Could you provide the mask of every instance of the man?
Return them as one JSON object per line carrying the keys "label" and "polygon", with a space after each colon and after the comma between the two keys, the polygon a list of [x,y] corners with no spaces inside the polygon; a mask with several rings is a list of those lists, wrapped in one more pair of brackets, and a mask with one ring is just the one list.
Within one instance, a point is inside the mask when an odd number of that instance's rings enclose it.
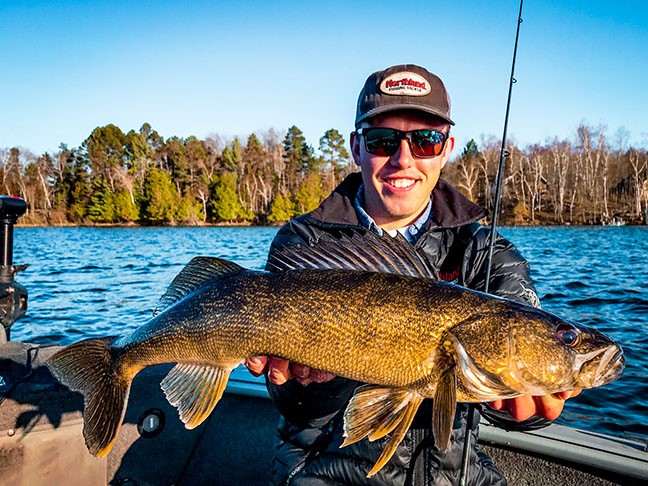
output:
{"label": "man", "polygon": [[[314,212],[297,217],[280,229],[273,242],[269,255],[287,245],[316,241],[324,235],[364,228],[381,235],[399,232],[428,258],[442,278],[476,290],[485,289],[488,229],[478,223],[486,214],[485,210],[469,201],[439,176],[456,143],[451,133],[450,100],[441,79],[418,65],[398,65],[373,74],[367,79],[358,101],[355,132],[351,134],[352,156],[362,173],[349,175]],[[247,365],[253,374],[267,373],[268,389],[281,414],[272,477],[274,484],[324,485],[335,484],[367,484],[366,474],[381,453],[387,438],[371,443],[367,439],[342,449],[342,412],[358,383],[274,357],[259,357],[248,360]],[[390,461],[377,475],[371,478],[371,484],[454,484],[458,475],[469,409],[465,404],[458,404],[449,447],[444,453],[435,448],[430,426],[431,407],[427,399],[419,410],[410,430]],[[539,305],[526,262],[510,242],[498,236],[494,248],[489,291],[502,297]],[[506,426],[521,421],[534,417],[530,422],[519,424],[522,428],[555,419],[572,393],[542,397],[523,397],[491,403],[490,408],[509,412],[499,415],[491,410],[492,420]],[[469,472],[470,484],[507,484],[489,457],[476,448],[478,414],[475,410]]]}

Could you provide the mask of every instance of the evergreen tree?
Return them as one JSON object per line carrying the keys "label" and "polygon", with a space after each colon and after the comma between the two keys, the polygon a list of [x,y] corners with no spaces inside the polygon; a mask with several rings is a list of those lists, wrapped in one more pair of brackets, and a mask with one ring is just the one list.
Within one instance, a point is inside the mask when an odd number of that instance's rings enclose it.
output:
{"label": "evergreen tree", "polygon": [[204,216],[201,211],[201,204],[197,201],[189,194],[185,194],[180,200],[177,210],[176,218],[179,223],[195,225],[200,221],[204,220]]}
{"label": "evergreen tree", "polygon": [[463,150],[462,149],[461,157],[463,158],[467,158],[476,157],[479,155],[479,151],[478,146],[474,139],[471,138],[467,143]]}
{"label": "evergreen tree", "polygon": [[81,223],[86,215],[86,208],[91,194],[89,163],[87,157],[77,148],[63,154],[66,155],[60,177],[60,200],[64,201],[67,208],[67,218],[70,222],[77,223]]}
{"label": "evergreen tree", "polygon": [[109,223],[114,222],[116,213],[114,204],[113,195],[107,182],[104,177],[100,176],[92,180],[92,191],[86,213],[89,220],[98,223]]}
{"label": "evergreen tree", "polygon": [[286,222],[296,215],[296,212],[293,204],[289,197],[282,194],[277,194],[270,205],[270,211],[268,215],[268,221],[273,222]]}
{"label": "evergreen tree", "polygon": [[223,150],[221,156],[221,164],[225,171],[232,172],[238,172],[241,163],[242,155],[242,148],[238,137],[235,137],[232,142],[231,146],[226,146]]}
{"label": "evergreen tree", "polygon": [[170,137],[165,144],[164,149],[166,155],[167,169],[170,173],[172,178],[176,185],[176,190],[180,193],[184,192],[189,188],[191,180],[189,164],[184,141],[178,137]]}
{"label": "evergreen tree", "polygon": [[108,183],[112,192],[115,192],[115,172],[119,170],[124,164],[126,153],[125,147],[126,141],[126,136],[119,127],[110,124],[103,127],[99,127],[95,128],[89,137],[83,142],[83,146],[86,150],[92,172],[93,177],[103,176]]}
{"label": "evergreen tree", "polygon": [[319,149],[322,154],[322,160],[324,164],[334,172],[337,180],[341,179],[341,174],[348,168],[350,161],[350,157],[346,147],[346,141],[339,131],[335,129],[330,129],[319,139]]}
{"label": "evergreen tree", "polygon": [[246,213],[239,200],[236,189],[236,175],[231,172],[226,172],[217,177],[213,185],[212,194],[211,217],[216,221],[223,221],[230,222],[249,219],[252,219],[253,215]]}
{"label": "evergreen tree", "polygon": [[137,205],[132,202],[130,194],[127,190],[121,190],[113,195],[113,200],[115,215],[115,221],[124,222],[135,222],[139,220],[139,210]]}
{"label": "evergreen tree", "polygon": [[292,193],[294,193],[304,175],[312,170],[316,170],[317,166],[312,147],[307,144],[302,132],[298,127],[292,125],[289,129],[283,142],[284,156],[287,168],[286,173],[287,178],[286,183],[288,190]]}
{"label": "evergreen tree", "polygon": [[312,172],[306,176],[296,194],[295,199],[297,207],[300,213],[304,213],[309,212],[317,208],[324,196],[322,189],[322,180],[320,174],[315,172]]}
{"label": "evergreen tree", "polygon": [[266,154],[258,138],[255,134],[251,134],[248,139],[246,146],[243,150],[241,164],[242,168],[242,173],[239,179],[238,188],[239,199],[247,212],[258,215],[267,210],[272,183]]}
{"label": "evergreen tree", "polygon": [[176,214],[178,202],[177,192],[170,175],[166,172],[155,168],[148,171],[144,184],[144,191],[142,199],[141,215],[144,221],[154,224],[161,224],[173,222]]}

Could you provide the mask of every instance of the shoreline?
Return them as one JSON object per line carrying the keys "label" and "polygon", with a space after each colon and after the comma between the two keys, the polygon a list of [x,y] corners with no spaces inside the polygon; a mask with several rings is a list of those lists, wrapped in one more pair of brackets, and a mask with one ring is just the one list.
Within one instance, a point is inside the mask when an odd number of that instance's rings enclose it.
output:
{"label": "shoreline", "polygon": [[[21,223],[20,221],[14,225],[17,228],[46,228],[65,227],[88,228],[192,228],[215,227],[280,227],[287,222],[282,222],[263,224],[256,224],[252,222],[203,223],[197,224],[175,224],[153,225],[131,223],[94,223],[90,224],[86,223],[82,224],[67,223],[61,224],[43,224]],[[648,226],[647,224],[637,223],[625,223],[621,225],[606,224],[566,223],[560,224],[552,222],[517,223],[505,222],[501,222],[498,226],[505,227],[621,227],[625,226],[632,227],[644,227]],[[488,227],[489,225],[483,222],[484,226]]]}

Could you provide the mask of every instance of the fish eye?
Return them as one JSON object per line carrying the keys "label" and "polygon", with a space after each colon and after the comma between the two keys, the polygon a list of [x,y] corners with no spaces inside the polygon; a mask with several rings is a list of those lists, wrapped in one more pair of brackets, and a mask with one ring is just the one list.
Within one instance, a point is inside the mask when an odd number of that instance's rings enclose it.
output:
{"label": "fish eye", "polygon": [[576,328],[572,326],[564,324],[558,326],[556,332],[556,336],[561,343],[569,347],[575,347],[580,344],[581,340],[581,335],[580,331]]}

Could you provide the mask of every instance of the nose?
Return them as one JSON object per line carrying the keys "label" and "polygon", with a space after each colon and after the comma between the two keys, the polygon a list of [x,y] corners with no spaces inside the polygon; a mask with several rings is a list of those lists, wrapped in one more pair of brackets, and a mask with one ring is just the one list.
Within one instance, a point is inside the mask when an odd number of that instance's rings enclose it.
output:
{"label": "nose", "polygon": [[403,138],[400,143],[400,146],[398,150],[394,155],[390,157],[390,164],[395,167],[406,168],[411,166],[413,162],[413,156],[408,142],[406,138]]}

